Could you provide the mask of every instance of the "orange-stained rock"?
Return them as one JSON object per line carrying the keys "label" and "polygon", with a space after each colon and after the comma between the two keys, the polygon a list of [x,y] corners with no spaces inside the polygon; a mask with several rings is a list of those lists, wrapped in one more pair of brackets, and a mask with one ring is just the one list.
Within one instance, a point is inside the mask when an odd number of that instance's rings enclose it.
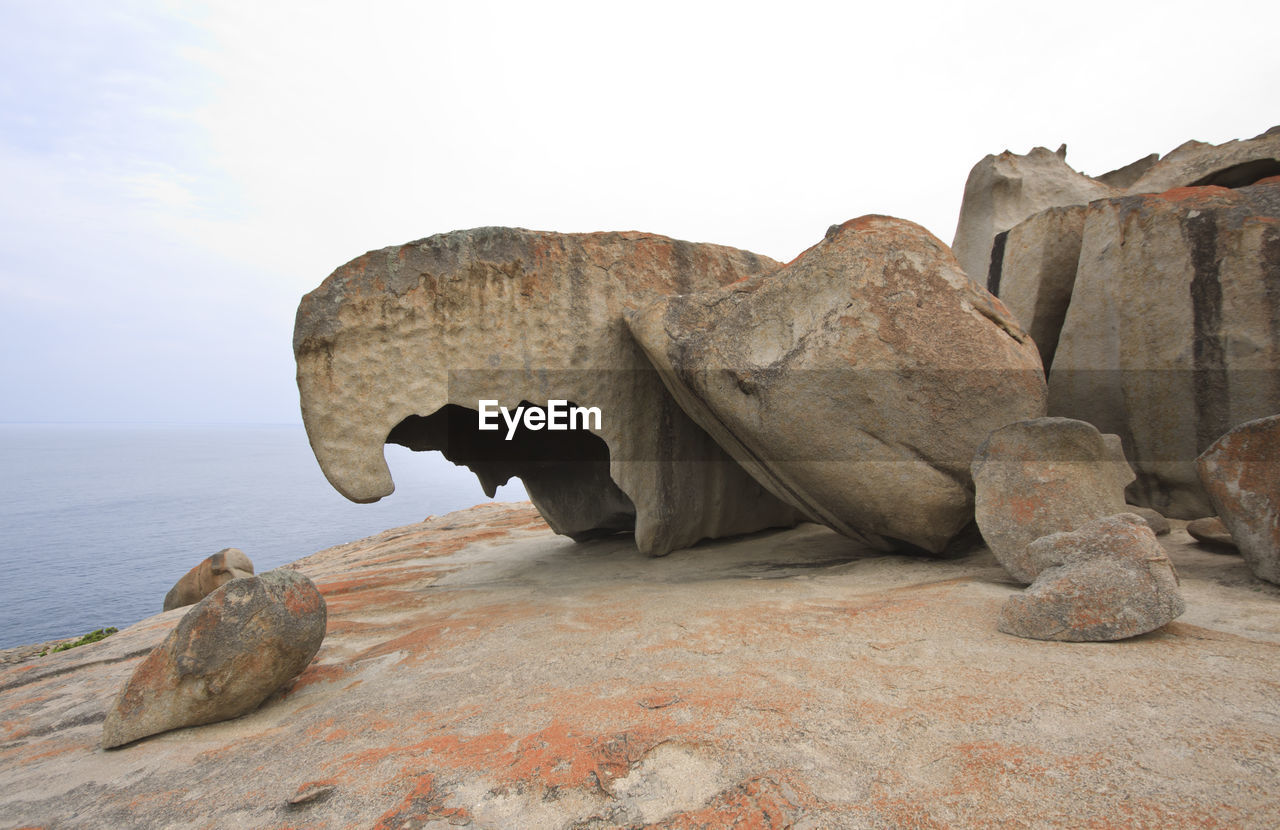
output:
{"label": "orange-stained rock", "polygon": [[102,747],[111,749],[174,728],[207,724],[238,717],[257,708],[269,696],[310,664],[326,633],[325,601],[308,577],[291,569],[277,569],[255,577],[242,578],[226,583],[192,608],[165,640],[137,668],[116,699],[103,724]]}
{"label": "orange-stained rock", "polygon": [[966,279],[947,247],[917,224],[889,217],[867,216],[831,228],[824,239],[782,269],[717,290],[662,299],[628,317],[628,325],[683,408],[775,495],[831,528],[887,549],[901,543],[938,553],[973,519],[969,464],[978,445],[998,426],[1044,414],[1045,386],[1036,347],[996,299]]}
{"label": "orange-stained rock", "polygon": [[990,553],[940,562],[880,554],[815,524],[711,543],[655,561],[621,537],[576,544],[551,532],[529,504],[480,506],[323,551],[296,563],[327,599],[330,630],[312,666],[267,705],[234,720],[164,733],[111,753],[97,747],[110,698],[183,617],[182,610],[157,615],[98,643],[0,668],[0,825],[101,829],[162,826],[326,828],[466,825],[473,828],[658,827],[1216,827],[1272,829],[1276,803],[1271,759],[1280,754],[1280,690],[1274,668],[1280,660],[1280,588],[1253,578],[1242,560],[1204,552],[1179,530],[1161,541],[1180,574],[1188,612],[1156,633],[1105,646],[1041,642],[1002,635],[993,626],[1002,604],[1016,591]]}
{"label": "orange-stained rock", "polygon": [[[475,472],[489,496],[511,477],[519,478],[552,529],[579,540],[634,529],[636,545],[657,556],[711,538],[794,524],[800,515],[765,491],[684,414],[668,393],[626,330],[623,313],[662,295],[710,289],[778,266],[774,261],[745,251],[640,233],[558,234],[507,228],[482,228],[445,234],[366,254],[337,269],[299,305],[294,336],[303,419],[317,459],[333,486],[355,502],[377,501],[395,489],[382,452],[384,443],[398,443],[416,450],[437,450]],[[544,407],[553,399],[600,411],[588,430],[558,431],[521,429],[508,441],[505,424],[495,431],[479,430],[479,407],[487,399],[514,411],[522,402]]]}
{"label": "orange-stained rock", "polygon": [[1198,473],[1211,501],[1232,540],[1255,575],[1272,583],[1280,583],[1280,414],[1240,424],[1217,440],[1197,460]]}
{"label": "orange-stained rock", "polygon": [[1038,576],[1022,594],[1011,596],[1000,612],[999,630],[1024,638],[1078,642],[1119,640],[1153,631],[1181,615],[1185,610],[1175,568],[1145,521],[1135,514],[1123,513],[1087,522],[1075,530],[1048,535],[1030,544],[1030,556]]}
{"label": "orange-stained rock", "polygon": [[163,605],[164,611],[195,604],[222,585],[234,579],[252,576],[254,571],[252,561],[238,548],[226,548],[208,557],[183,576],[166,595]]}
{"label": "orange-stained rock", "polygon": [[1010,424],[994,431],[977,450],[971,467],[975,490],[975,517],[982,535],[996,557],[1016,580],[1030,584],[1040,572],[1030,552],[1031,543],[1042,536],[1072,530],[1093,520],[1125,511],[1124,488],[1135,478],[1115,435],[1103,435],[1089,423],[1065,418],[1041,418]]}

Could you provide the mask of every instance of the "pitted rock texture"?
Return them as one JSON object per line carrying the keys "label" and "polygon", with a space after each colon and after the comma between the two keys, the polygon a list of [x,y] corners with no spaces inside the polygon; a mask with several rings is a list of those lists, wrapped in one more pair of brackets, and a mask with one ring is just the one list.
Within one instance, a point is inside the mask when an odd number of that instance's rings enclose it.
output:
{"label": "pitted rock texture", "polygon": [[1196,473],[1195,458],[1233,425],[1280,412],[1280,290],[1280,181],[1241,188],[1199,187],[1094,202],[1088,208],[1076,281],[1049,378],[1050,414],[1090,421],[1102,431],[1119,435],[1137,474],[1128,499],[1172,517],[1190,519],[1215,512]]}
{"label": "pitted rock texture", "polygon": [[1213,505],[1239,551],[1255,575],[1272,583],[1280,583],[1280,414],[1240,424],[1211,445],[1197,460],[1199,475]]}
{"label": "pitted rock texture", "polygon": [[655,561],[620,536],[578,544],[550,532],[530,505],[485,505],[331,549],[295,563],[327,598],[329,632],[316,659],[279,698],[236,720],[165,733],[110,753],[96,748],[109,698],[183,616],[169,611],[91,645],[0,669],[0,826],[101,828],[186,826],[335,828],[458,825],[529,830],[648,825],[677,828],[1212,827],[1275,830],[1274,758],[1279,756],[1280,587],[1256,580],[1241,560],[1205,552],[1179,529],[1161,541],[1180,574],[1188,611],[1148,636],[1102,646],[1024,640],[995,630],[1001,605],[1016,591],[990,554],[934,562],[874,552],[815,524],[711,543]]}
{"label": "pitted rock texture", "polygon": [[998,286],[988,286],[1027,330],[1037,346],[1046,372],[1050,370],[1062,326],[1070,303],[1079,257],[1086,207],[1082,205],[1049,208],[1034,215],[1010,229],[1005,244]]}
{"label": "pitted rock texture", "polygon": [[1134,478],[1116,436],[1102,434],[1089,423],[1065,418],[1040,418],[1010,424],[994,431],[977,450],[971,468],[975,484],[975,519],[989,548],[1014,579],[1028,584],[1041,572],[1029,547],[1039,537],[1070,530],[1125,510],[1124,489]]}
{"label": "pitted rock texture", "polygon": [[1160,193],[1176,188],[1200,186],[1216,186],[1235,188],[1250,185],[1273,176],[1280,175],[1280,127],[1274,127],[1266,132],[1251,139],[1230,141],[1220,145],[1213,145],[1197,141],[1190,141],[1170,152],[1146,170],[1142,176],[1126,187],[1126,194]]}
{"label": "pitted rock texture", "polygon": [[967,280],[946,246],[918,225],[890,217],[866,216],[829,229],[826,238],[778,271],[712,291],[660,299],[627,319],[632,331],[683,408],[775,495],[837,531],[887,549],[901,542],[937,553],[973,518],[969,464],[976,447],[995,427],[1043,414],[1045,386],[1036,349],[999,301]]}
{"label": "pitted rock texture", "polygon": [[1044,536],[1031,544],[1030,555],[1039,576],[1022,594],[1011,596],[1000,611],[999,630],[1023,638],[1078,642],[1119,640],[1153,631],[1185,613],[1185,606],[1175,568],[1145,521],[1135,514],[1124,513],[1087,522],[1076,530]]}
{"label": "pitted rock texture", "polygon": [[[366,254],[339,268],[299,305],[294,337],[303,418],[317,459],[332,484],[352,501],[376,501],[394,490],[383,454],[384,442],[400,443],[415,450],[436,449],[476,473],[487,493],[518,475],[551,528],[579,539],[634,528],[636,545],[655,556],[710,538],[793,524],[800,515],[765,491],[681,411],[626,330],[623,313],[662,295],[711,289],[778,266],[773,260],[733,248],[689,243],[643,233],[554,234],[507,228],[483,228],[445,234]],[[477,411],[480,400],[495,400],[512,410],[523,402],[543,406],[554,399],[601,410],[600,428],[562,432],[522,430],[509,442],[504,430],[480,432]]]}
{"label": "pitted rock texture", "polygon": [[1004,244],[1002,234],[1033,215],[1052,207],[1085,204],[1096,199],[1120,195],[1119,190],[1074,170],[1065,162],[1065,147],[1056,153],[1037,146],[1024,156],[1005,151],[998,155],[988,155],[973,167],[967,179],[952,249],[964,272],[976,283],[990,288],[1001,272]]}
{"label": "pitted rock texture", "polygon": [[237,548],[226,548],[208,557],[183,576],[166,595],[163,605],[164,611],[195,604],[222,585],[234,579],[253,576],[254,568],[250,558]]}
{"label": "pitted rock texture", "polygon": [[305,669],[318,651],[326,631],[326,602],[309,578],[294,570],[277,569],[261,575],[229,581],[192,608],[159,646],[140,664],[119,693],[103,724],[102,747],[113,748],[175,728],[207,724],[238,717],[256,709],[272,694]]}

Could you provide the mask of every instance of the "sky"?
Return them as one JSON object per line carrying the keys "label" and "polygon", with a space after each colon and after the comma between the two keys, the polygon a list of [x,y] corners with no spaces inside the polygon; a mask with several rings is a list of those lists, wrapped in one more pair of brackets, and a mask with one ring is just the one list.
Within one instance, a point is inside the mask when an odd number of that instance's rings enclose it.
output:
{"label": "sky", "polygon": [[1280,54],[1266,38],[1280,27],[1280,5],[1273,2],[1161,3],[810,3],[250,2],[0,0],[0,422],[93,421],[231,423],[300,423],[290,340],[297,301],[338,266],[366,251],[456,229],[498,224],[564,232],[634,229],[742,247],[786,261],[819,239],[829,225],[872,212],[908,218],[950,243],[968,170],[986,154],[1067,143],[1073,167],[1096,175],[1193,138],[1216,143],[1255,135],[1280,122]]}

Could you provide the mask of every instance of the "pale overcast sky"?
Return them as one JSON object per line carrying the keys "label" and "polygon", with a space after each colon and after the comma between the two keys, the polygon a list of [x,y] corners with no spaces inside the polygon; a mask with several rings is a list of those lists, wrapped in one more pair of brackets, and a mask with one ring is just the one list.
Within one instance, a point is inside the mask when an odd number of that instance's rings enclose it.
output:
{"label": "pale overcast sky", "polygon": [[575,3],[71,2],[0,0],[0,421],[298,422],[290,339],[296,302],[337,266],[365,251],[463,227],[506,225],[558,231],[635,229],[743,247],[786,260],[817,240],[829,225],[869,212],[916,220],[950,243],[968,170],[987,153],[1067,143],[1072,166],[1094,175],[1193,138],[1216,143],[1257,134],[1280,122],[1280,4],[1273,2],[1060,3]]}

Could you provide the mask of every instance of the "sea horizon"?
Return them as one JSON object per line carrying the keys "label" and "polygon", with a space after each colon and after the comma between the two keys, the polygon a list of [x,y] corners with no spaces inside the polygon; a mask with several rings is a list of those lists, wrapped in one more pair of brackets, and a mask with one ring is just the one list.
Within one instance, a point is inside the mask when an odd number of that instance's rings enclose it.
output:
{"label": "sea horizon", "polygon": [[[238,547],[250,557],[258,574],[333,546],[488,501],[472,473],[433,453],[414,453],[392,444],[385,451],[397,485],[395,494],[368,506],[349,502],[329,486],[313,456],[301,423],[122,421],[0,421],[0,467],[7,473],[0,482],[0,568],[8,576],[0,582],[0,649],[77,636],[107,626],[123,628],[161,611],[165,594],[180,577],[206,557],[226,547]],[[518,480],[499,489],[498,502],[527,499]]]}

